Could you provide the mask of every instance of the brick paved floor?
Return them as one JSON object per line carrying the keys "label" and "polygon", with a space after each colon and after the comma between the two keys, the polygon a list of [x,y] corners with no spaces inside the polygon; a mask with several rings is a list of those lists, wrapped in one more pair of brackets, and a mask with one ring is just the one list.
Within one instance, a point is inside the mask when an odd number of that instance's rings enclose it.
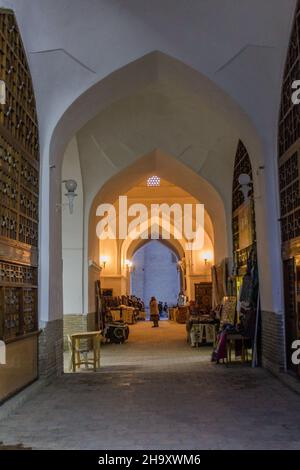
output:
{"label": "brick paved floor", "polygon": [[262,369],[254,370],[247,366],[235,365],[227,367],[210,363],[210,350],[206,348],[192,349],[185,343],[185,326],[169,323],[161,323],[160,329],[153,329],[148,322],[131,327],[130,341],[124,345],[107,345],[102,348],[102,367],[99,373],[87,372],[65,375],[54,382],[20,408],[8,419],[0,423],[0,440],[6,445],[22,444],[26,447],[45,449],[177,449],[300,449],[300,396],[291,391]]}

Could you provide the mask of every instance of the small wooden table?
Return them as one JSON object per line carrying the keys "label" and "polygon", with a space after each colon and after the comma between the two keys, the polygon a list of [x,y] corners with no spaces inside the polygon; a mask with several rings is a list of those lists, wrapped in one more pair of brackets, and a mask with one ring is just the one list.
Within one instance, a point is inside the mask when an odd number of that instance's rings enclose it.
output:
{"label": "small wooden table", "polygon": [[205,343],[213,343],[213,346],[217,345],[216,344],[216,329],[215,324],[210,323],[206,323],[202,322],[204,323],[195,323],[191,325],[191,328],[189,332],[188,330],[188,343],[189,341],[192,347],[199,346],[203,343],[203,339],[205,336]]}
{"label": "small wooden table", "polygon": [[[91,331],[89,332],[85,332],[75,333],[71,335],[72,349],[72,366],[73,372],[76,372],[76,366],[80,366],[80,365],[84,364],[88,366],[89,364],[93,365],[94,370],[96,373],[97,368],[100,368],[100,337],[101,331]],[[88,360],[82,361],[80,355],[80,340],[84,340],[82,339],[92,340],[93,346],[92,348],[93,352],[93,360],[91,361]]]}

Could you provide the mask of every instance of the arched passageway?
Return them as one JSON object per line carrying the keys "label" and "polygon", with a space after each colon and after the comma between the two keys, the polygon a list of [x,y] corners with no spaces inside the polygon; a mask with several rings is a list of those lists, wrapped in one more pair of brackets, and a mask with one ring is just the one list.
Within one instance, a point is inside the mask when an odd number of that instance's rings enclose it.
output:
{"label": "arched passageway", "polygon": [[135,252],[132,258],[133,268],[131,275],[131,286],[130,293],[144,300],[146,306],[148,306],[152,296],[155,296],[158,301],[169,306],[173,306],[177,304],[179,294],[182,288],[180,285],[180,273],[177,264],[179,259],[175,252],[167,246],[159,241],[153,240],[145,244]]}
{"label": "arched passageway", "polygon": [[[68,432],[62,431],[60,442],[64,447],[110,447],[117,434],[124,448],[140,447],[140,436],[156,449],[167,434],[172,449],[172,432],[180,436],[180,446],[197,445],[199,434],[206,447],[259,446],[263,440],[269,447],[278,446],[283,421],[288,429],[295,430],[298,402],[261,369],[253,372],[245,367],[223,367],[219,359],[229,358],[234,343],[238,358],[259,357],[262,365],[281,377],[286,368],[299,377],[299,365],[292,361],[293,340],[299,337],[300,231],[299,164],[300,107],[294,107],[289,95],[300,66],[300,0],[199,2],[195,0],[162,10],[161,1],[148,2],[146,10],[139,1],[75,0],[70,1],[38,0],[3,0],[4,6],[15,6],[20,32],[12,11],[0,9],[1,88],[0,120],[0,358],[3,362],[3,343],[8,352],[7,368],[0,368],[0,402],[38,377],[62,376],[3,428],[0,423],[0,434],[14,432],[32,446],[27,427],[28,417],[36,440],[43,449],[58,428],[70,418]],[[101,370],[96,374],[62,374],[63,348],[70,347],[69,336],[75,332],[86,341],[72,354],[74,373],[77,359],[91,357],[91,337],[97,356],[93,371],[98,372],[98,339],[101,334]],[[179,231],[178,223],[187,205],[203,205],[203,243],[190,250],[191,237]],[[171,304],[179,303],[168,311],[169,320],[154,329],[142,314],[152,294]],[[127,233],[118,227],[114,237],[99,237],[98,227],[106,216],[118,223],[128,215]],[[169,221],[148,211],[153,206],[169,205]],[[288,430],[280,443],[286,447],[295,448],[295,437]],[[200,400],[205,404],[200,420],[195,418],[194,404]],[[217,329],[224,356],[219,357],[220,347],[212,354]],[[284,74],[282,69],[291,25],[292,31]],[[74,408],[80,414],[81,428],[74,428]],[[186,219],[194,226],[198,216],[189,214]],[[126,198],[131,210],[126,210],[121,198]],[[65,351],[67,372],[70,351]],[[272,416],[272,429],[264,416]],[[257,336],[263,338],[258,353]],[[89,403],[94,413],[91,425]],[[139,276],[140,286],[135,283],[134,276]],[[275,160],[278,139],[278,166]],[[280,402],[288,413],[281,413]],[[44,415],[48,429],[40,419]],[[211,364],[211,357],[221,365]],[[128,415],[132,421],[128,432]]]}
{"label": "arched passageway", "polygon": [[[176,171],[179,167],[175,160],[165,155],[161,152],[155,151],[140,160],[110,180],[99,192],[96,197],[90,212],[88,257],[89,261],[88,276],[88,315],[79,315],[64,309],[64,335],[70,334],[76,329],[88,328],[93,330],[99,327],[98,314],[95,314],[95,285],[99,283],[104,297],[109,293],[114,299],[121,298],[124,303],[124,297],[130,294],[136,294],[132,289],[131,281],[141,274],[134,258],[135,253],[151,243],[152,230],[158,230],[159,243],[166,251],[165,261],[158,253],[156,264],[151,254],[147,264],[151,264],[148,278],[144,282],[143,294],[140,298],[148,308],[151,289],[155,288],[157,299],[168,303],[170,307],[176,306],[181,291],[190,299],[195,298],[195,286],[200,282],[211,282],[210,269],[215,257],[219,256],[225,237],[217,236],[219,253],[215,254],[215,228],[207,209],[203,208],[203,239],[200,246],[195,250],[189,250],[184,230],[180,236],[175,220],[171,214],[169,226],[160,219],[157,226],[152,216],[152,205],[163,204],[167,201],[170,207],[178,206],[183,218],[185,206],[196,206],[199,202],[186,188],[208,201],[210,197],[209,209],[219,221],[218,228],[222,227],[221,221],[225,219],[220,200],[212,188],[195,175],[186,168],[180,164],[181,174],[180,185],[176,183]],[[119,237],[120,223],[124,216],[124,208],[120,204],[120,196],[126,199],[126,212],[135,204],[142,201],[147,211],[147,217],[140,227],[140,236],[135,239],[129,225],[125,239]],[[104,203],[107,211],[109,203],[115,212],[117,233],[112,239],[98,239],[97,228],[100,220],[99,209]],[[70,245],[64,246],[64,278],[70,278],[72,283],[81,282],[80,260],[78,273],[73,269],[78,251],[74,245],[74,236]],[[65,214],[63,218],[64,240],[68,244],[67,230],[75,229],[75,224],[80,220],[75,211],[81,208],[79,202],[72,215]],[[160,184],[154,187],[148,185],[149,175],[153,175],[154,169]],[[65,309],[76,304],[76,298],[72,294],[70,302],[64,301]],[[209,263],[204,262],[204,253],[209,253]],[[195,222],[196,213],[193,208],[191,223]],[[113,299],[104,299],[103,302],[112,304]],[[65,298],[68,298],[70,292],[67,287]],[[64,171],[72,163],[68,162],[64,167]],[[77,312],[82,305],[77,301]],[[202,186],[197,190],[196,182]],[[160,267],[155,265],[162,261]],[[163,179],[166,174],[169,180]],[[69,152],[65,157],[69,159]],[[165,295],[169,288],[169,295]],[[165,312],[166,318],[169,312]],[[145,265],[142,269],[146,271]]]}
{"label": "arched passageway", "polygon": [[[269,202],[268,179],[263,175],[264,155],[261,137],[248,116],[235,101],[214,82],[175,57],[155,51],[128,63],[95,83],[74,100],[57,121],[53,119],[54,131],[43,135],[42,194],[41,211],[40,284],[39,307],[45,345],[41,367],[47,375],[60,370],[63,334],[63,313],[69,315],[92,328],[96,313],[95,282],[100,277],[107,282],[121,283],[120,293],[128,285],[124,267],[126,242],[112,246],[114,255],[106,266],[106,274],[101,269],[100,248],[95,233],[96,219],[95,210],[107,197],[114,202],[119,194],[127,191],[138,180],[159,172],[161,178],[188,192],[191,197],[204,204],[206,209],[206,241],[213,253],[208,256],[217,263],[232,255],[231,206],[231,192],[233,161],[237,143],[241,138],[247,148],[253,169],[253,179],[256,201],[257,239],[260,277],[263,281],[261,288],[262,308],[266,311],[278,311],[281,306],[280,290],[275,287],[280,273],[276,268],[278,257],[270,254],[270,233],[277,235],[277,231],[271,230],[267,219],[274,216],[274,201]],[[190,279],[187,288],[190,298],[196,295],[194,289],[201,276],[208,278],[207,259],[204,255],[182,262]],[[61,180],[75,178],[77,183],[77,196],[74,213],[69,215]],[[202,262],[202,271],[197,269]]]}
{"label": "arched passageway", "polygon": [[[75,317],[80,323],[92,327],[95,322],[96,309],[95,284],[100,275],[102,288],[113,290],[117,296],[130,291],[125,263],[131,259],[128,255],[135,245],[127,242],[103,242],[102,253],[96,230],[98,219],[96,214],[98,205],[109,202],[116,205],[119,196],[130,193],[131,188],[155,174],[184,191],[205,206],[205,230],[209,255],[216,264],[232,255],[231,197],[233,162],[239,135],[243,135],[245,142],[249,144],[249,155],[252,160],[254,191],[263,201],[261,179],[258,168],[261,161],[259,140],[248,121],[225,95],[208,81],[185,66],[159,53],[153,53],[143,61],[130,64],[142,71],[145,63],[158,68],[167,81],[159,80],[152,85],[141,83],[136,92],[127,91],[123,97],[101,110],[98,102],[98,115],[93,107],[89,111],[92,118],[81,128],[77,129],[76,136],[67,147],[66,155],[70,165],[64,165],[63,174],[64,180],[72,176],[75,161],[80,169],[79,186],[85,187],[84,194],[77,199],[79,207],[84,200],[79,218],[78,232],[83,236],[76,247],[66,246],[65,254],[73,250],[79,258],[76,272],[71,267],[72,277],[66,276],[67,280],[77,276],[77,285],[82,284],[75,312],[82,312]],[[191,300],[196,297],[196,284],[210,282],[210,267],[204,260],[204,255],[198,254],[195,259],[188,259],[185,265],[191,281],[186,283],[187,295]],[[184,91],[186,100],[189,93],[186,86],[199,80],[197,92],[201,94],[201,105],[198,109],[194,101],[192,115],[187,107],[180,104],[176,112],[167,103],[178,103],[178,94]],[[265,238],[268,232],[262,228],[267,219],[263,216],[264,204],[257,207],[257,247],[260,260],[268,255]],[[176,129],[190,125],[189,135],[193,141],[192,148],[183,149],[182,155],[169,139],[176,134]],[[259,266],[260,277],[264,279],[261,289],[262,304],[273,297],[268,296],[273,285],[267,272],[271,264],[262,262]],[[217,117],[209,102],[204,90],[216,93],[224,105]],[[209,135],[199,124],[207,112],[214,121],[214,135],[207,141]],[[157,100],[162,96],[166,96],[166,112],[173,116],[163,124]],[[198,137],[199,131],[211,149],[202,160]],[[62,138],[65,131],[62,119],[53,136],[53,145],[57,134]],[[219,125],[223,132],[226,125],[226,145],[223,138],[217,138]],[[136,114],[140,117],[138,124],[143,135],[142,141],[137,135]],[[93,94],[103,86],[105,91],[107,85],[104,81],[93,88]],[[101,272],[101,255],[109,260]],[[202,264],[203,274],[195,271],[195,263]],[[77,112],[75,104],[67,111],[69,116]],[[120,75],[130,73],[131,65],[121,70]],[[177,81],[173,84],[171,71],[176,69]],[[66,215],[70,222],[70,231],[74,230],[72,218]],[[112,132],[118,136],[112,144]],[[119,83],[119,72],[113,77]],[[63,310],[65,314],[72,315],[72,311]],[[54,214],[51,223],[58,217]],[[65,237],[68,245],[71,238]],[[54,155],[59,156],[58,147]],[[55,280],[59,282],[59,271]],[[56,285],[56,293],[61,291]],[[150,119],[152,131],[148,125]]]}

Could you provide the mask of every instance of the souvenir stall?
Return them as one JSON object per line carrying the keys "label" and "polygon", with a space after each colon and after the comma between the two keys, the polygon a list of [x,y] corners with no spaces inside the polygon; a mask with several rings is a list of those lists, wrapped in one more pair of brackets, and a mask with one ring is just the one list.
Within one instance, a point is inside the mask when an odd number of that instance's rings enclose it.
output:
{"label": "souvenir stall", "polygon": [[168,310],[168,319],[171,321],[176,321],[176,317],[177,307],[169,307]]}
{"label": "souvenir stall", "polygon": [[174,313],[174,319],[177,323],[184,324],[186,321],[189,315],[189,303],[188,303],[186,295],[182,292],[180,292],[178,296],[178,302],[177,307]]}
{"label": "souvenir stall", "polygon": [[136,323],[135,311],[134,307],[129,306],[121,304],[118,308],[112,309],[110,309],[110,313],[113,321],[123,321],[123,322],[128,324],[132,324]]}
{"label": "souvenir stall", "polygon": [[185,294],[181,291],[178,296],[177,303],[177,305],[172,307],[168,307],[168,318],[170,321],[174,321],[178,323],[183,324],[185,323],[189,315],[189,303]]}
{"label": "souvenir stall", "polygon": [[189,306],[187,305],[183,306],[179,306],[176,310],[175,315],[175,321],[178,323],[182,324],[186,323],[186,321],[189,315]]}
{"label": "souvenir stall", "polygon": [[206,314],[193,304],[190,307],[190,315],[186,323],[187,338],[187,342],[193,347],[200,346],[204,344],[210,344],[214,346],[216,345],[217,332],[219,327],[219,321],[216,317],[215,312],[211,311],[210,314]]}
{"label": "souvenir stall", "polygon": [[189,307],[189,316],[186,321],[187,339],[188,343],[193,347],[200,346],[204,344],[210,344],[215,346],[216,342],[216,337],[219,326],[219,320],[215,312],[212,308],[212,296],[213,290],[211,282],[203,282],[195,284],[195,301],[191,301]]}
{"label": "souvenir stall", "polygon": [[[108,292],[108,290],[102,291],[99,282],[97,280],[96,289],[97,311],[98,325],[106,341],[112,343],[123,343],[128,339],[129,333],[129,325],[136,323],[140,319],[145,319],[146,316],[144,308],[144,304],[142,300],[134,296],[123,296],[121,297],[112,295],[113,291]],[[108,293],[111,295],[103,295]]]}
{"label": "souvenir stall", "polygon": [[[260,333],[259,324],[259,287],[256,248],[255,214],[254,207],[251,164],[247,150],[241,140],[238,145],[235,162],[233,185],[232,214],[233,250],[233,267],[232,274],[227,280],[227,294],[231,295],[223,298],[220,322],[220,331],[216,348],[213,354],[213,360],[217,361],[224,360],[231,361],[233,349],[235,353],[235,357],[245,361],[250,358],[250,350],[253,366],[257,365],[260,351],[259,342]],[[218,292],[216,288],[215,297],[217,298]]]}
{"label": "souvenir stall", "polygon": [[168,310],[168,320],[176,322],[182,324],[186,323],[187,319],[189,315],[189,306],[188,304],[183,306],[169,307]]}

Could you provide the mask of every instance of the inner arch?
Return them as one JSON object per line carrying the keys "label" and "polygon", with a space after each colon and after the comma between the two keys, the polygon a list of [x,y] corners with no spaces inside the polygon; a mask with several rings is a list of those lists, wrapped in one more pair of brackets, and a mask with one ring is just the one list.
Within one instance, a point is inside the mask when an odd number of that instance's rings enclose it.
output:
{"label": "inner arch", "polygon": [[168,244],[163,240],[150,240],[142,245],[133,253],[132,260],[134,268],[131,274],[131,288],[130,293],[144,300],[147,309],[151,297],[155,296],[158,301],[168,305],[169,307],[176,305],[179,293],[182,288],[180,274],[177,265],[179,258],[172,245]]}

